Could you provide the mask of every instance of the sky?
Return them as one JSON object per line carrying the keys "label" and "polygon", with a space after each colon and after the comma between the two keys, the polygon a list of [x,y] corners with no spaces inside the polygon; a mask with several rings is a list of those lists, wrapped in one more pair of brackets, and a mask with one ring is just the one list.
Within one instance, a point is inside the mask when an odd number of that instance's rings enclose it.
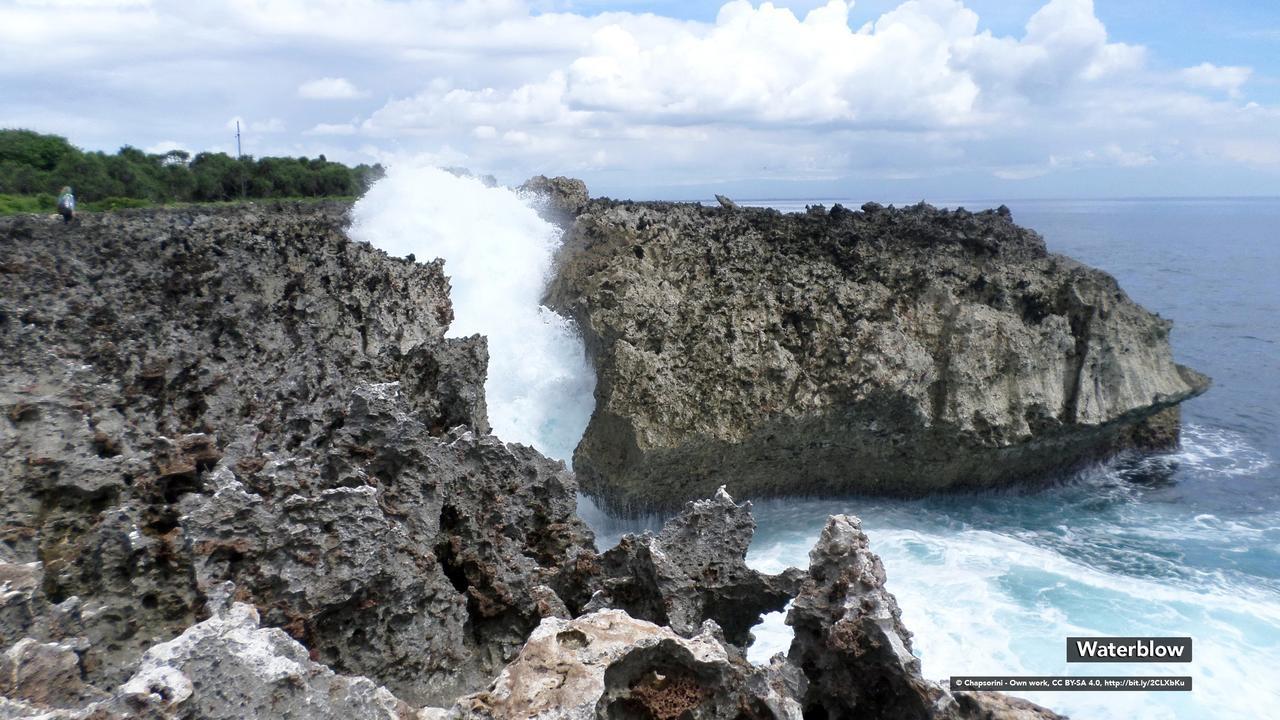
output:
{"label": "sky", "polygon": [[235,150],[234,124],[241,122],[244,152],[255,155],[322,155],[349,163],[424,161],[489,173],[512,185],[534,174],[580,176],[596,194],[636,198],[694,199],[721,192],[740,198],[837,198],[911,200],[1280,195],[1280,5],[1270,2],[1163,0],[895,0],[753,2],[553,0],[0,0],[0,125],[61,134],[83,149]]}

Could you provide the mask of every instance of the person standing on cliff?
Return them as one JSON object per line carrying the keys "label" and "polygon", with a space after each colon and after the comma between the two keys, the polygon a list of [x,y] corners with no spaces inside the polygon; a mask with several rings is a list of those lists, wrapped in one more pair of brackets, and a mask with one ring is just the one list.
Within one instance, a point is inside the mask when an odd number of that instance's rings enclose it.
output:
{"label": "person standing on cliff", "polygon": [[68,223],[75,217],[75,199],[71,187],[67,186],[62,188],[57,203],[57,211],[62,216],[64,223]]}

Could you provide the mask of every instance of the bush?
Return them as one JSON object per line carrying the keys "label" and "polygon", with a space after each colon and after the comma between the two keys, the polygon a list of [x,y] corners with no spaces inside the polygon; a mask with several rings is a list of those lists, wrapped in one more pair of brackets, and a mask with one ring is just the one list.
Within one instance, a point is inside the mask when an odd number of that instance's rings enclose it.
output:
{"label": "bush", "polygon": [[100,200],[80,205],[80,209],[91,211],[109,211],[122,209],[148,207],[153,204],[151,201],[142,199],[122,197],[111,197]]}
{"label": "bush", "polygon": [[56,200],[53,195],[46,193],[34,195],[20,195],[0,194],[0,215],[10,215],[20,213],[52,213],[56,208]]}

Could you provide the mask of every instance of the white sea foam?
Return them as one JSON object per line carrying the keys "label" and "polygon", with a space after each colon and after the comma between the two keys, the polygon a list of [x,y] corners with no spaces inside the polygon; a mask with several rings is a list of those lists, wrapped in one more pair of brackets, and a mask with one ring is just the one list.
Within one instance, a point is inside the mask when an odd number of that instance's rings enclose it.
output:
{"label": "white sea foam", "polygon": [[1254,475],[1271,466],[1271,458],[1256,448],[1241,434],[1227,430],[1196,425],[1187,425],[1182,429],[1181,446],[1170,458],[1176,461],[1224,475],[1231,476],[1247,476]]}
{"label": "white sea foam", "polygon": [[[1136,578],[1098,570],[1008,535],[986,531],[893,526],[868,528],[873,547],[888,568],[888,587],[899,601],[925,676],[941,681],[952,675],[1031,674],[1193,675],[1195,686],[1193,693],[1038,693],[1026,697],[1075,717],[1112,718],[1250,718],[1280,702],[1280,691],[1272,681],[1273,669],[1280,660],[1280,598],[1267,589],[1226,584],[1186,587],[1176,580]],[[1193,665],[1065,664],[1064,638],[1071,635],[1189,635],[1195,640]],[[774,571],[785,565],[806,566],[806,553],[818,534],[815,527],[810,534],[754,548],[749,562],[758,569]],[[776,652],[785,652],[792,637],[780,614],[771,614],[753,631],[757,638],[747,657],[761,663]]]}
{"label": "white sea foam", "polygon": [[457,337],[479,333],[488,337],[490,361],[485,389],[492,431],[506,441],[531,445],[549,456],[569,461],[593,408],[594,374],[584,354],[582,341],[571,322],[540,306],[561,232],[540,217],[528,199],[505,187],[486,187],[479,179],[457,176],[437,168],[410,161],[392,162],[385,178],[377,182],[354,207],[351,235],[396,256],[414,255],[420,261],[444,258],[456,317],[448,334]]}

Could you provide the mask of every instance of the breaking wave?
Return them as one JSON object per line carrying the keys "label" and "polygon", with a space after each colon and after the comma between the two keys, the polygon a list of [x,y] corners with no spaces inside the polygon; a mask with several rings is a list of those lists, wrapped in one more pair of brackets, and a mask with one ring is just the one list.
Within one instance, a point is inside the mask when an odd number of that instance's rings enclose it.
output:
{"label": "breaking wave", "polygon": [[559,228],[543,219],[534,207],[535,200],[503,187],[487,187],[479,178],[461,177],[435,167],[413,162],[392,163],[385,178],[377,182],[354,207],[351,235],[396,256],[414,255],[420,261],[442,258],[450,281],[455,317],[448,335],[458,338],[478,333],[488,337],[489,367],[485,387],[489,418],[495,434],[506,441],[531,445],[547,455],[568,462],[593,410],[594,373],[585,355],[583,343],[573,323],[543,307],[541,301],[561,237]]}

